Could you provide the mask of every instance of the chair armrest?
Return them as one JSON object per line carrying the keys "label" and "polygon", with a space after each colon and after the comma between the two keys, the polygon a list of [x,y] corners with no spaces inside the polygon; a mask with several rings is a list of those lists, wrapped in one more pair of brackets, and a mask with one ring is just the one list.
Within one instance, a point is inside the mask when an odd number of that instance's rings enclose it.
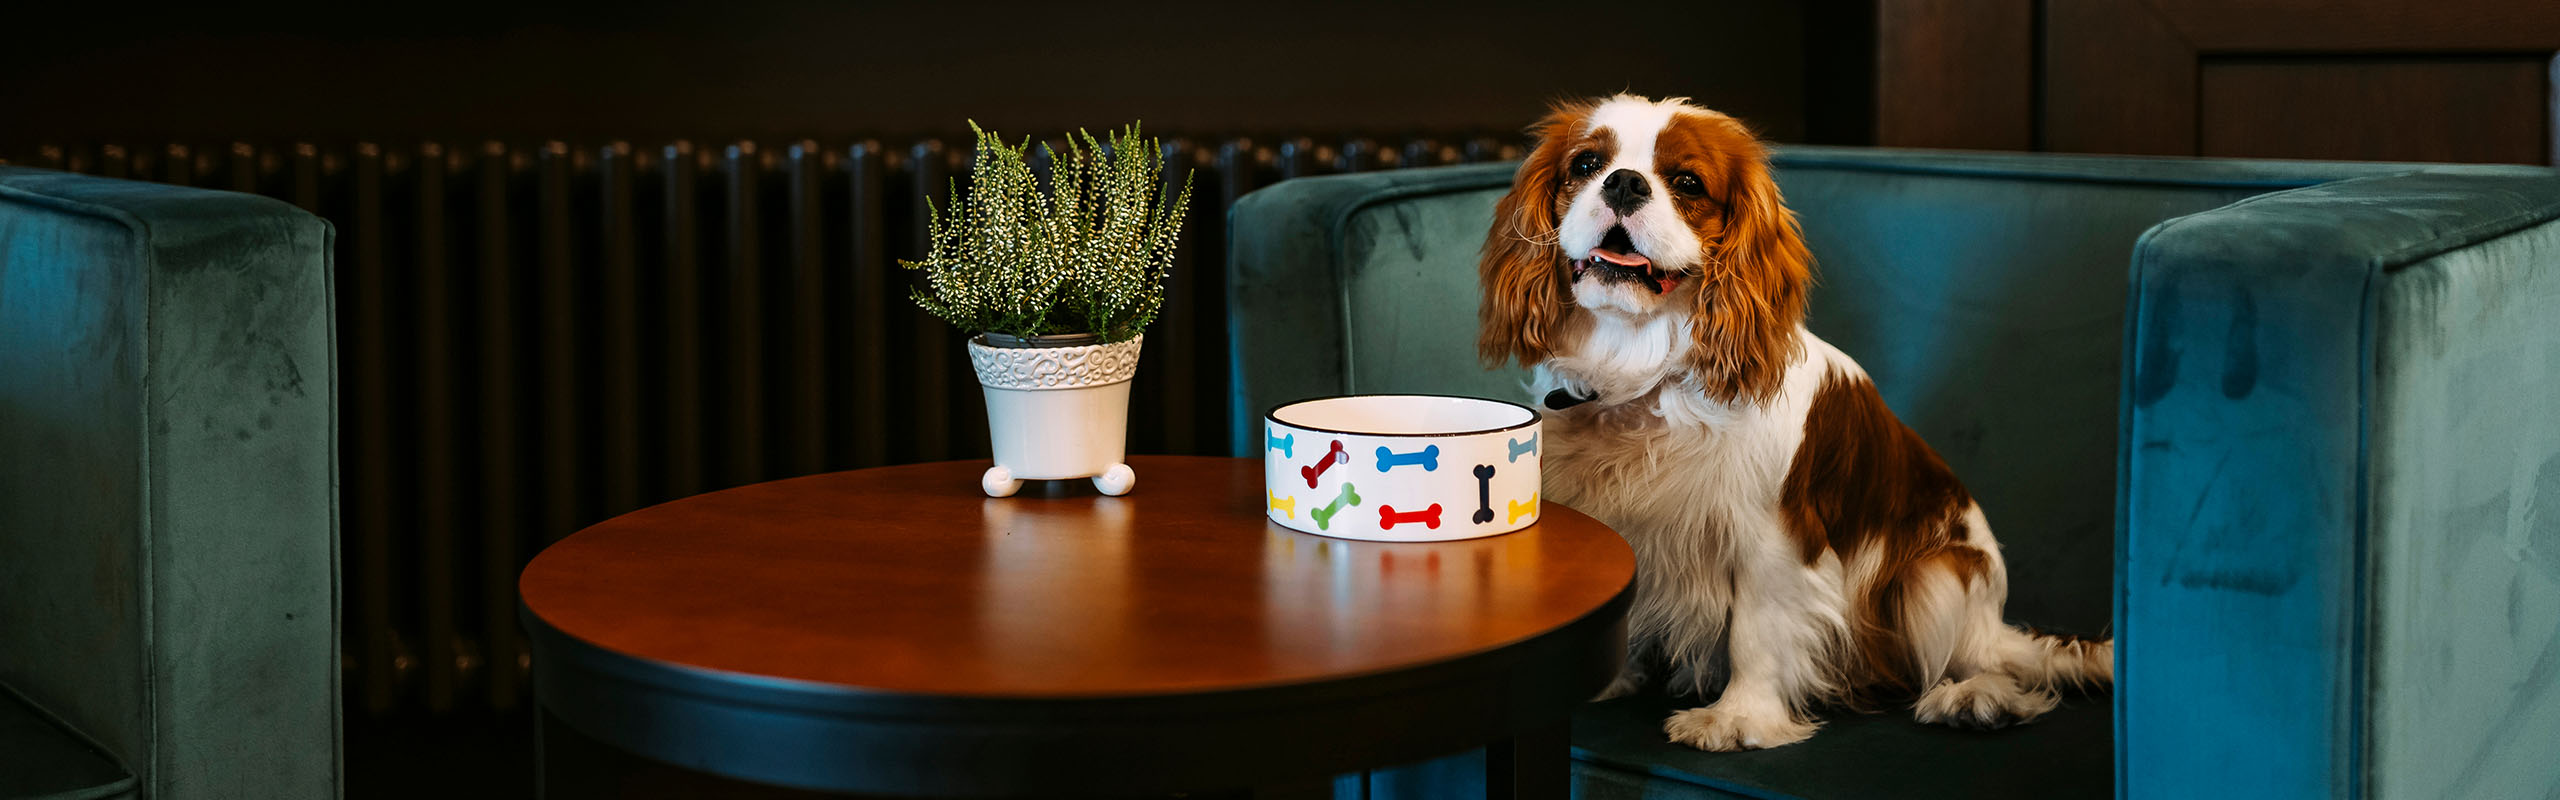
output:
{"label": "chair armrest", "polygon": [[[2464,770],[2490,777],[2452,795],[2495,794],[2502,778],[2552,774],[2548,765],[2417,758],[2449,747],[2420,741],[2458,727],[2407,704],[2462,693],[2508,696],[2510,684],[2447,688],[2391,669],[2422,645],[2469,648],[2483,674],[2528,673],[2533,650],[2413,629],[2413,609],[2468,613],[2485,600],[2416,586],[2428,539],[2516,536],[2506,515],[2487,530],[2461,530],[2438,511],[2452,500],[2423,468],[2457,464],[2504,489],[2517,469],[2551,472],[2546,507],[2560,513],[2560,416],[2508,409],[2544,409],[2560,384],[2560,249],[2560,177],[2540,169],[2445,167],[2281,191],[2160,224],[2142,237],[2133,258],[2119,457],[2117,571],[2119,796],[2131,798],[2205,796],[2326,797],[2415,791]],[[2519,572],[2524,601],[2560,605],[2560,551]],[[2506,735],[2542,742],[2560,722],[2560,704],[2545,675],[2538,707]],[[2486,441],[2513,446],[2485,466],[2460,449]],[[2518,639],[2550,645],[2548,615]],[[2447,393],[2447,374],[2470,382]]]}
{"label": "chair armrest", "polygon": [[330,226],[308,212],[258,196],[0,166],[0,681],[96,742],[132,772],[146,796],[330,797],[339,791],[336,409]]}
{"label": "chair armrest", "polygon": [[1229,411],[1233,455],[1252,456],[1259,452],[1259,416],[1280,401],[1345,391],[1347,361],[1344,229],[1351,215],[1366,207],[1418,195],[1507,187],[1517,164],[1502,163],[1402,170],[1289,180],[1248,194],[1231,207],[1227,291],[1232,399]]}

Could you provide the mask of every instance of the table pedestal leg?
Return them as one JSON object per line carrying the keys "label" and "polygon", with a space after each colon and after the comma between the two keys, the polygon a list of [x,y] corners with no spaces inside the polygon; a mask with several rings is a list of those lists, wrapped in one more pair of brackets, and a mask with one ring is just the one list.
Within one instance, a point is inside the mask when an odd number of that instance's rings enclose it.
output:
{"label": "table pedestal leg", "polygon": [[1570,720],[1561,720],[1552,724],[1527,730],[1508,740],[1495,742],[1486,747],[1486,793],[1488,800],[1562,800],[1570,796]]}
{"label": "table pedestal leg", "polygon": [[678,767],[624,751],[584,733],[553,716],[548,710],[536,709],[536,796],[542,800],[807,800],[850,797],[758,784]]}

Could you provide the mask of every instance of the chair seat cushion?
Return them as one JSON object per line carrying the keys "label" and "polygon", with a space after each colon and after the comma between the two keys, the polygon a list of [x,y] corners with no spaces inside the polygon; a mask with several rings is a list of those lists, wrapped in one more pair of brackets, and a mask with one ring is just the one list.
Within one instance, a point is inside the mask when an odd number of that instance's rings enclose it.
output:
{"label": "chair seat cushion", "polygon": [[136,784],[132,777],[105,753],[61,727],[6,688],[0,686],[0,768],[0,800],[82,800],[129,796]]}
{"label": "chair seat cushion", "polygon": [[2063,707],[2033,723],[1996,731],[1970,731],[1917,723],[1905,712],[1862,714],[1831,712],[1819,733],[1805,742],[1773,749],[1735,753],[1708,753],[1669,743],[1661,730],[1664,719],[1696,702],[1647,693],[1591,705],[1575,718],[1573,739],[1577,758],[1590,767],[1613,768],[1654,778],[1647,783],[1658,793],[1672,780],[1758,797],[1871,798],[2105,797],[2113,793],[2112,712],[2106,696],[2069,696]]}
{"label": "chair seat cushion", "polygon": [[[2107,696],[2066,696],[2063,707],[2031,724],[1997,731],[1968,731],[1915,723],[1906,711],[1873,714],[1829,713],[1820,732],[1807,741],[1774,749],[1736,753],[1708,753],[1667,742],[1661,724],[1673,712],[1698,705],[1695,700],[1644,694],[1587,705],[1573,722],[1574,793],[1583,800],[1687,798],[2027,798],[2111,796],[2113,790],[2112,713]],[[1370,773],[1369,798],[1380,800],[1482,795],[1483,753],[1478,751]]]}

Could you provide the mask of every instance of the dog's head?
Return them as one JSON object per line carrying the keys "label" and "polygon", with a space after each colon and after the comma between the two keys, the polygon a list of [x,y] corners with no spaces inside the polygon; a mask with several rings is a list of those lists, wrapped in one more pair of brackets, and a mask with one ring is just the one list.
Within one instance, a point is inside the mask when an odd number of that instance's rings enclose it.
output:
{"label": "dog's head", "polygon": [[1495,365],[1515,359],[1530,366],[1556,356],[1578,315],[1603,315],[1639,325],[1665,314],[1687,315],[1688,340],[1682,366],[1711,397],[1724,402],[1755,401],[1774,392],[1793,357],[1812,262],[1793,216],[1781,200],[1760,141],[1736,119],[1677,99],[1657,101],[1623,95],[1561,105],[1531,129],[1539,140],[1499,204],[1481,261],[1480,355]]}

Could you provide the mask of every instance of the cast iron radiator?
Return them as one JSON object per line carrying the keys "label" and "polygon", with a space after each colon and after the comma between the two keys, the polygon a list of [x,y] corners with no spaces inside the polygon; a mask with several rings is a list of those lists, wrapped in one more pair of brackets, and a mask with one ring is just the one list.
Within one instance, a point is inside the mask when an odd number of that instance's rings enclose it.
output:
{"label": "cast iron radiator", "polygon": [[[983,408],[957,332],[913,307],[897,259],[919,257],[924,246],[922,199],[967,176],[968,139],[898,143],[607,143],[68,145],[0,153],[1,163],[264,194],[315,212],[334,223],[339,362],[344,654],[350,709],[372,715],[514,710],[528,702],[527,655],[516,620],[515,576],[540,546],[613,514],[712,489],[827,470],[987,455]],[[1295,176],[1519,158],[1517,135],[1398,139],[1166,139],[1168,181],[1192,171],[1194,198],[1162,316],[1149,333],[1132,399],[1131,450],[1142,454],[1221,451],[1226,393],[1223,266],[1228,205],[1250,190]]]}

